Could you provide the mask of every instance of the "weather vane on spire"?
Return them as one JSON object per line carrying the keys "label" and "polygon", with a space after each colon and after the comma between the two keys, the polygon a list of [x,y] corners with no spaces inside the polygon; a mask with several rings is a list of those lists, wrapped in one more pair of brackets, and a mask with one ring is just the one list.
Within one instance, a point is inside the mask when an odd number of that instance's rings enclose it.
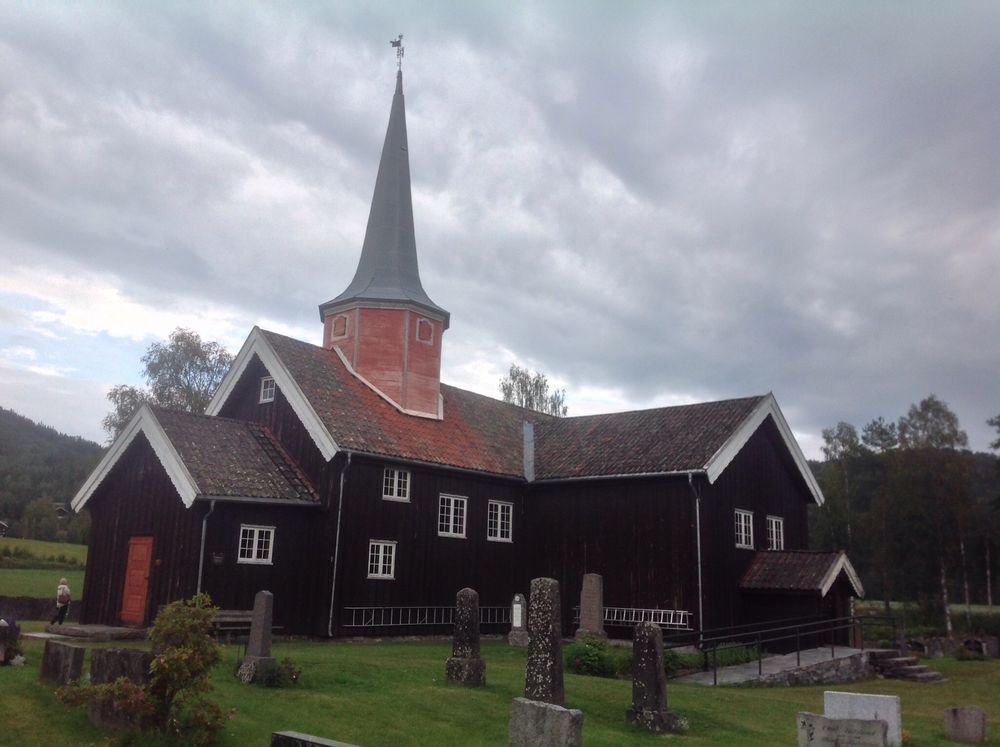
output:
{"label": "weather vane on spire", "polygon": [[404,56],[404,48],[402,43],[403,35],[399,34],[397,39],[390,41],[391,46],[396,49],[397,63],[398,70],[401,70],[402,60]]}

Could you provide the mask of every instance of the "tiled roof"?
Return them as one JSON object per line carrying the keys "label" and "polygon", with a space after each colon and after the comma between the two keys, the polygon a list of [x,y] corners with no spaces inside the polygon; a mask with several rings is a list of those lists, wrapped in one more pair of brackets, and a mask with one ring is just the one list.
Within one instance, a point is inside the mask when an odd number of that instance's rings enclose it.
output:
{"label": "tiled roof", "polygon": [[194,414],[154,407],[153,414],[196,484],[201,495],[214,497],[243,498],[296,502],[317,502],[318,497],[294,463],[270,433],[257,424],[225,418]]}
{"label": "tiled roof", "polygon": [[815,592],[821,593],[826,580],[843,553],[799,550],[788,550],[784,551],[759,551],[741,580],[740,588],[751,590]]}
{"label": "tiled roof", "polygon": [[523,476],[523,419],[535,423],[535,479],[653,473],[703,469],[711,457],[717,452],[763,398],[757,397],[613,414],[560,418],[544,415],[442,383],[443,421],[404,415],[351,373],[335,352],[271,332],[260,331],[286,368],[340,449],[427,462],[509,476]]}

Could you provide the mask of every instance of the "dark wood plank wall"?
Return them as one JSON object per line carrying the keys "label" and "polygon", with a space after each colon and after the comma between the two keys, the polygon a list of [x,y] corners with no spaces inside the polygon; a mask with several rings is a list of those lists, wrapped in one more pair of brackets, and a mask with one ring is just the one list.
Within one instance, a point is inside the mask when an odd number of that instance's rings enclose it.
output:
{"label": "dark wood plank wall", "polygon": [[591,572],[603,575],[605,606],[616,606],[687,610],[697,613],[697,602],[693,532],[693,498],[685,478],[584,481],[533,486],[528,494],[526,514],[531,530],[529,573],[533,576],[549,576],[560,580],[564,631],[572,632],[572,608],[578,606],[583,574]]}
{"label": "dark wood plank wall", "polygon": [[[790,458],[774,423],[768,417],[713,485],[701,480],[701,505],[704,611],[706,629],[746,623],[750,610],[745,610],[739,584],[756,551],[767,550],[766,515],[783,516],[785,549],[808,549],[807,507],[811,497]],[[734,512],[736,508],[753,511],[754,550],[735,548]]]}
{"label": "dark wood plank wall", "polygon": [[[456,592],[467,585],[479,592],[481,606],[509,605],[515,592],[524,591],[522,563],[528,549],[520,481],[467,475],[420,466],[410,466],[410,503],[382,499],[383,474],[385,466],[406,467],[356,455],[347,471],[338,579],[337,609],[349,606],[441,606],[454,604]],[[466,537],[457,538],[438,535],[439,496],[444,493],[467,497]],[[513,543],[487,541],[487,507],[490,499],[513,503]],[[368,579],[368,553],[370,540],[396,541],[395,576],[394,580]]]}
{"label": "dark wood plank wall", "polygon": [[[323,509],[319,507],[281,506],[217,501],[207,523],[203,587],[216,605],[226,609],[252,609],[255,594],[263,589],[274,593],[274,623],[295,634],[319,634],[319,600],[328,598],[329,590],[324,588],[329,565],[323,559]],[[241,528],[243,524],[274,527],[271,564],[238,563],[238,547]]]}
{"label": "dark wood plank wall", "polygon": [[83,623],[118,624],[126,567],[129,536],[153,536],[153,562],[149,575],[146,620],[148,624],[161,604],[192,595],[195,591],[200,537],[200,507],[186,508],[145,437],[139,433],[87,504],[92,517],[81,617]]}

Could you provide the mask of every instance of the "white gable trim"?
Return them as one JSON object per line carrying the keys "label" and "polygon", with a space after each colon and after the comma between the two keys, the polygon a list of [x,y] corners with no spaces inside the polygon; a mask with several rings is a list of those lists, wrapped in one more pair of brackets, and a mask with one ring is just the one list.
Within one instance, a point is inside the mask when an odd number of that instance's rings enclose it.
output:
{"label": "white gable trim", "polygon": [[708,461],[704,467],[710,483],[714,483],[740,451],[764,420],[769,416],[773,419],[785,444],[788,449],[816,504],[821,506],[824,502],[824,496],[798,444],[773,395],[769,392],[738,428],[734,431],[723,445]]}
{"label": "white gable trim", "polygon": [[145,435],[186,507],[190,508],[200,491],[196,483],[179,456],[149,406],[144,404],[138,410],[110,447],[108,451],[71,501],[72,508],[77,511],[83,507],[113,468],[140,431]]}
{"label": "white gable trim", "polygon": [[259,328],[255,326],[237,355],[232,365],[206,409],[206,414],[214,416],[219,413],[255,354],[259,358],[304,426],[325,459],[329,461],[338,453],[339,448],[332,436],[286,367]]}
{"label": "white gable trim", "polygon": [[821,585],[821,596],[825,597],[842,570],[847,574],[848,578],[854,589],[857,597],[864,598],[865,594],[863,586],[855,570],[844,552],[841,552],[839,557],[832,565]]}

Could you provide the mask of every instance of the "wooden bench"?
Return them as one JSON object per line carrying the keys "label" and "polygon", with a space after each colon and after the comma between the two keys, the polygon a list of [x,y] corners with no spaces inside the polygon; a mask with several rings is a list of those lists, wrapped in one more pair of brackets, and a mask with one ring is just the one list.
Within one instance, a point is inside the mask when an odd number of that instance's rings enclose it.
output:
{"label": "wooden bench", "polygon": [[[249,636],[251,629],[253,614],[253,610],[229,610],[219,609],[213,621],[213,633],[216,637],[225,636],[227,640],[231,640],[235,636]],[[272,633],[276,633],[282,630],[282,626],[272,625]]]}

